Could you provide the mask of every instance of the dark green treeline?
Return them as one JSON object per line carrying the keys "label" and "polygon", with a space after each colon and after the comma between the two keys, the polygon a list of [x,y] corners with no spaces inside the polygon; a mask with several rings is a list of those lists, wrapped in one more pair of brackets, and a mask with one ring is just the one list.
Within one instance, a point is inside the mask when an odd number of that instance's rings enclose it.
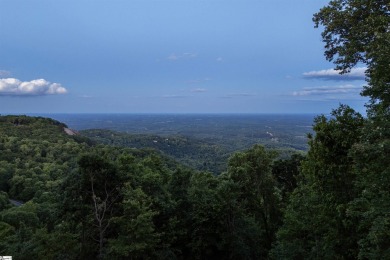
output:
{"label": "dark green treeline", "polygon": [[333,111],[331,120],[321,115],[315,121],[314,129],[316,134],[310,141],[310,148],[297,179],[298,185],[292,194],[283,216],[283,223],[277,232],[276,241],[270,255],[277,259],[390,259],[390,85],[390,0],[334,0],[315,14],[313,20],[317,27],[323,26],[322,38],[325,45],[325,58],[333,62],[341,73],[347,73],[356,66],[365,66],[366,85],[361,94],[369,98],[367,105],[367,118],[364,118],[347,106],[343,105]]}

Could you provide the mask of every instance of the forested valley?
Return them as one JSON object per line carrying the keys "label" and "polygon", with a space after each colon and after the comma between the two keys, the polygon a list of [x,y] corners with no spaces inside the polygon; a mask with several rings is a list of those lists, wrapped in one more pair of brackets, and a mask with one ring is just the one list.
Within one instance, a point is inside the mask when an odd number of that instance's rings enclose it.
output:
{"label": "forested valley", "polygon": [[295,154],[286,159],[279,158],[277,151],[256,145],[247,150],[234,153],[227,160],[227,169],[216,173],[191,168],[156,150],[124,147],[102,144],[82,135],[70,135],[65,132],[67,125],[49,118],[20,116],[0,116],[0,255],[11,255],[16,259],[334,259],[390,259],[390,65],[389,1],[334,0],[314,15],[315,26],[324,28],[323,37],[326,58],[334,63],[341,73],[347,73],[358,64],[367,65],[365,86],[362,95],[371,99],[367,104],[367,115],[363,116],[347,105],[341,105],[331,112],[331,116],[318,115],[313,122],[314,134],[309,134],[309,149],[306,155]]}
{"label": "forested valley", "polygon": [[[258,145],[247,151],[234,154],[229,160],[228,170],[217,174],[198,171],[182,165],[152,149],[128,148],[97,144],[82,135],[69,135],[64,131],[66,125],[48,118],[20,116],[1,116],[0,120],[1,142],[1,180],[1,231],[0,254],[11,255],[18,259],[27,259],[38,256],[47,259],[79,259],[104,258],[125,259],[164,258],[168,259],[241,258],[254,258],[267,256],[281,220],[281,211],[289,195],[296,185],[295,180],[303,155],[297,155],[285,160],[276,160],[277,153]],[[13,205],[14,200],[22,202],[21,206]]]}

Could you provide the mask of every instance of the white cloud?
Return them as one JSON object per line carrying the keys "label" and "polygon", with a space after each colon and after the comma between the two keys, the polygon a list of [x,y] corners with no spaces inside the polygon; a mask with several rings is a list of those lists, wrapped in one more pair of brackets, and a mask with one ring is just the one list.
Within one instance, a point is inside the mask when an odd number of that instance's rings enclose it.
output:
{"label": "white cloud", "polygon": [[359,93],[362,89],[362,87],[352,86],[354,85],[346,84],[348,85],[334,86],[310,87],[304,88],[302,90],[293,92],[292,96],[303,96],[332,95],[336,94],[341,95],[351,94],[359,96],[358,95]]}
{"label": "white cloud", "polygon": [[0,80],[0,95],[5,96],[34,96],[45,95],[66,94],[67,90],[58,83],[52,83],[47,81],[43,79],[38,79],[30,81],[23,82],[15,78],[4,78]]}
{"label": "white cloud", "polygon": [[365,67],[357,67],[359,68],[354,68],[348,73],[344,74],[340,74],[340,71],[339,71],[332,69],[323,70],[317,71],[312,71],[303,73],[304,78],[313,79],[334,80],[364,80],[365,78],[365,71],[368,69]]}

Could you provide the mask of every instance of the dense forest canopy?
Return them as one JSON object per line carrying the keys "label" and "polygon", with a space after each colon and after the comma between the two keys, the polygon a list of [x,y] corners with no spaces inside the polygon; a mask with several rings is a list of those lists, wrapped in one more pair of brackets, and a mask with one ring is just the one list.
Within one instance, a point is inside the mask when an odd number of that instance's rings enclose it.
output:
{"label": "dense forest canopy", "polygon": [[[287,160],[276,160],[277,154],[258,145],[247,151],[237,153],[230,158],[226,172],[220,172],[218,176],[210,173],[197,171],[181,165],[151,149],[125,148],[96,144],[89,139],[78,135],[68,135],[64,130],[67,126],[51,119],[20,116],[0,116],[1,146],[2,151],[0,155],[1,205],[0,222],[3,238],[0,243],[1,252],[24,260],[33,257],[81,259],[98,258],[183,258],[187,259],[210,258],[255,258],[267,256],[280,221],[280,208],[295,186],[293,181],[303,157],[299,155]],[[22,202],[21,206],[12,205],[10,199]]]}
{"label": "dense forest canopy", "polygon": [[[220,130],[209,129],[211,138],[202,139],[187,135],[167,135],[145,134],[128,133],[102,129],[92,129],[79,131],[80,135],[89,138],[96,143],[121,147],[151,149],[156,150],[162,154],[175,160],[182,164],[197,170],[210,172],[217,175],[227,170],[228,158],[236,152],[245,150],[256,144],[261,144],[270,149],[274,149],[278,151],[278,159],[287,159],[293,154],[299,153],[304,154],[306,150],[301,144],[307,138],[300,138],[303,136],[295,136],[296,132],[290,130],[284,131],[280,129],[266,129],[269,131],[260,130],[249,126],[248,129],[240,130],[247,135],[255,129],[258,136],[262,135],[261,138],[257,137],[246,137],[242,138],[242,135],[229,136],[225,133],[225,138],[214,138],[220,135]],[[308,127],[301,127],[299,131],[304,132]],[[229,118],[224,119],[229,121]],[[272,131],[273,133],[267,132]]]}
{"label": "dense forest canopy", "polygon": [[362,116],[347,105],[341,105],[333,110],[330,117],[318,116],[314,121],[314,135],[309,135],[309,150],[306,156],[296,154],[287,159],[279,159],[276,151],[259,145],[235,153],[228,158],[226,170],[213,174],[185,166],[152,149],[121,147],[98,143],[80,135],[70,135],[65,132],[66,125],[48,118],[19,116],[0,116],[0,255],[11,255],[18,259],[269,259],[390,259],[390,118],[389,80],[390,62],[389,1],[349,0],[333,0],[313,16],[315,24],[324,28],[323,36],[326,58],[333,61],[343,74],[361,62],[367,65],[367,85],[362,94],[370,98],[367,108],[367,117]]}
{"label": "dense forest canopy", "polygon": [[292,195],[283,217],[283,224],[277,233],[277,240],[271,254],[277,258],[297,259],[301,258],[340,259],[390,259],[390,192],[390,126],[390,109],[389,105],[390,73],[390,2],[386,0],[381,1],[359,0],[334,0],[315,14],[313,19],[317,27],[323,26],[324,30],[322,35],[325,46],[325,55],[328,60],[333,61],[341,73],[348,73],[352,67],[362,63],[367,66],[366,75],[367,84],[361,94],[369,97],[370,101],[367,105],[367,118],[363,118],[347,106],[343,105],[333,111],[334,119],[328,120],[319,116],[315,121],[314,129],[317,134],[309,140],[310,148],[306,159],[302,164],[297,186]]}

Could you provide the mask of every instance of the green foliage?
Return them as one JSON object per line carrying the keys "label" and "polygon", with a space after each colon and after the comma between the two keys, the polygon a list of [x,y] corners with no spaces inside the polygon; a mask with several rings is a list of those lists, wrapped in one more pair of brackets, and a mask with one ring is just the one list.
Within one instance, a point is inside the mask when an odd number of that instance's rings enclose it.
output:
{"label": "green foliage", "polygon": [[[120,192],[122,184],[120,177],[114,165],[100,157],[95,155],[84,155],[79,159],[80,177],[80,190],[77,191],[80,195],[83,205],[84,212],[86,213],[84,220],[87,226],[83,227],[91,238],[99,243],[97,245],[99,253],[97,257],[101,260],[104,256],[105,242],[107,239],[107,234],[111,219],[115,214],[117,210],[116,203],[121,200],[121,196]],[[91,221],[93,228],[91,229]]]}
{"label": "green foliage", "polygon": [[[386,259],[389,254],[389,169],[389,122],[384,114],[366,119],[347,106],[342,105],[332,113],[331,117],[320,116],[315,119],[315,135],[309,138],[310,149],[306,157],[296,154],[289,158],[279,159],[277,153],[257,145],[248,150],[233,154],[228,161],[227,171],[216,175],[211,173],[194,171],[160,155],[155,150],[121,148],[102,145],[89,146],[88,139],[82,142],[64,133],[62,125],[41,119],[2,119],[0,127],[4,132],[0,140],[0,233],[5,238],[0,241],[0,254],[26,259],[41,257],[49,259],[178,259],[255,259],[272,257],[278,259],[347,259],[355,258]],[[22,200],[23,204],[17,208],[8,202],[9,198]],[[38,138],[43,129],[49,129],[44,140]]]}
{"label": "green foliage", "polygon": [[389,62],[390,54],[390,34],[389,30],[390,18],[390,8],[388,0],[332,0],[330,3],[315,14],[313,19],[317,27],[320,25],[324,26],[322,37],[325,44],[325,55],[328,60],[333,60],[336,65],[336,69],[340,69],[343,73],[348,71],[357,64],[362,63],[367,65],[367,69],[366,73],[368,84],[365,88],[362,94],[371,98],[371,109],[378,111],[385,111],[389,108],[390,102],[390,96],[388,91],[390,82],[390,77],[388,72],[390,68]]}
{"label": "green foliage", "polygon": [[298,154],[293,154],[290,158],[286,159],[280,159],[274,162],[272,169],[272,173],[278,184],[279,189],[282,193],[283,202],[286,204],[290,194],[294,191],[297,186],[297,178],[300,172],[302,162],[305,158],[305,156]]}
{"label": "green foliage", "polygon": [[368,121],[365,126],[363,135],[364,139],[358,144],[354,148],[352,152],[356,162],[355,169],[357,176],[356,185],[359,191],[358,196],[349,204],[348,213],[351,218],[355,218],[358,223],[358,227],[361,234],[359,242],[360,249],[359,258],[380,259],[385,259],[390,257],[389,247],[390,235],[390,231],[389,226],[390,218],[389,214],[390,210],[390,196],[389,192],[390,188],[390,130],[390,121],[381,116],[376,116],[375,118]]}
{"label": "green foliage", "polygon": [[155,232],[155,227],[152,219],[159,213],[152,210],[153,202],[140,188],[134,189],[127,185],[124,190],[124,198],[122,203],[123,209],[123,214],[113,219],[113,223],[119,227],[119,231],[117,236],[109,241],[109,254],[116,259],[125,258],[139,259],[156,258],[155,251],[159,242],[159,234]]}
{"label": "green foliage", "polygon": [[[238,198],[245,206],[258,223],[264,233],[262,244],[265,248],[265,250],[269,250],[274,239],[274,235],[278,227],[280,214],[279,209],[280,197],[279,192],[276,188],[276,182],[272,174],[272,164],[277,155],[277,154],[271,151],[266,151],[264,147],[257,145],[251,149],[243,153],[237,153],[232,156],[229,161],[228,175],[238,186],[241,191]],[[266,252],[263,256],[267,256]]]}
{"label": "green foliage", "polygon": [[195,259],[256,259],[267,256],[269,250],[279,223],[278,219],[280,215],[278,210],[279,202],[278,190],[274,179],[271,173],[271,165],[276,154],[270,151],[266,151],[262,146],[256,146],[244,152],[237,153],[230,158],[228,172],[217,177],[210,174],[200,173],[192,175],[189,191],[189,201],[192,206],[191,217],[192,225],[191,246]]}
{"label": "green foliage", "polygon": [[10,206],[9,198],[7,193],[2,191],[0,191],[0,212],[5,209],[9,208]]}
{"label": "green foliage", "polygon": [[[0,242],[0,254],[9,254],[21,259],[33,258],[39,256],[49,259],[90,259],[94,258],[135,259],[194,259],[217,258],[254,259],[267,256],[280,219],[281,194],[272,173],[272,167],[276,154],[259,146],[233,155],[229,161],[228,172],[221,174],[201,173],[180,165],[155,151],[148,149],[121,148],[102,145],[88,146],[93,142],[64,134],[64,125],[57,122],[40,118],[18,117],[0,117],[3,134],[1,138],[0,169],[1,201],[0,221],[1,231],[7,238]],[[13,206],[8,202],[9,198],[22,200],[22,206]]]}
{"label": "green foliage", "polygon": [[21,259],[27,259],[36,255],[32,252],[33,246],[33,239],[35,230],[40,227],[40,223],[36,213],[36,205],[32,203],[28,203],[18,208],[13,207],[0,212],[0,220],[6,234],[2,239],[2,242],[0,243],[1,255],[11,255]]}
{"label": "green foliage", "polygon": [[[202,130],[198,132],[191,129],[185,130],[189,127],[179,120],[175,125],[179,134],[135,134],[122,132],[127,129],[124,122],[119,124],[119,132],[99,129],[84,130],[79,133],[90,138],[97,143],[122,147],[135,148],[149,148],[157,151],[164,155],[192,168],[202,171],[209,171],[215,174],[219,174],[227,169],[227,162],[229,157],[237,151],[247,149],[258,143],[265,145],[267,148],[278,149],[280,158],[286,159],[295,153],[305,151],[307,147],[305,135],[307,126],[295,126],[298,122],[292,122],[285,118],[282,121],[289,125],[289,127],[279,125],[276,118],[270,123],[273,127],[263,124],[269,124],[265,118],[263,123],[253,122],[254,118],[250,118],[243,122],[249,129],[242,128],[241,124],[235,122],[230,125],[230,120],[221,118],[216,118],[217,122],[205,122],[202,126]],[[202,131],[206,131],[209,126],[208,134],[202,134]],[[152,125],[145,124],[149,127],[156,127]],[[259,128],[264,129],[264,132],[259,130]],[[165,128],[161,128],[162,133]]]}
{"label": "green foliage", "polygon": [[205,141],[201,141],[196,139],[177,135],[164,137],[164,136],[149,135],[143,134],[130,134],[105,130],[84,130],[81,133],[99,143],[116,146],[141,149],[139,148],[149,148],[160,152],[164,155],[168,156],[187,166],[200,170],[205,170],[213,172],[216,174],[226,170],[226,162],[230,152],[222,146]]}
{"label": "green foliage", "polygon": [[316,25],[324,25],[323,39],[326,44],[326,55],[328,60],[334,60],[338,68],[346,72],[359,63],[367,64],[366,79],[368,83],[362,93],[370,98],[367,111],[368,117],[365,123],[360,139],[351,150],[351,155],[354,160],[353,168],[356,175],[355,190],[357,195],[349,204],[347,208],[348,217],[353,219],[358,229],[358,240],[359,248],[358,257],[362,259],[386,259],[390,257],[389,235],[390,209],[389,202],[390,150],[390,97],[389,93],[390,77],[389,73],[390,65],[390,34],[389,30],[390,20],[390,6],[387,0],[379,1],[357,0],[340,0],[332,1],[313,17]]}
{"label": "green foliage", "polygon": [[357,239],[355,225],[346,215],[347,204],[356,197],[356,190],[354,186],[356,175],[353,169],[354,163],[353,159],[350,155],[351,148],[359,139],[364,120],[361,115],[357,113],[347,106],[342,105],[332,112],[332,118],[328,119],[324,116],[316,117],[314,128],[316,135],[309,141],[310,149],[306,159],[302,164],[302,170],[297,187],[292,194],[284,216],[284,225],[277,233],[278,239],[274,253],[275,258],[287,258],[291,259],[304,258],[322,258],[326,259],[357,258]]}

